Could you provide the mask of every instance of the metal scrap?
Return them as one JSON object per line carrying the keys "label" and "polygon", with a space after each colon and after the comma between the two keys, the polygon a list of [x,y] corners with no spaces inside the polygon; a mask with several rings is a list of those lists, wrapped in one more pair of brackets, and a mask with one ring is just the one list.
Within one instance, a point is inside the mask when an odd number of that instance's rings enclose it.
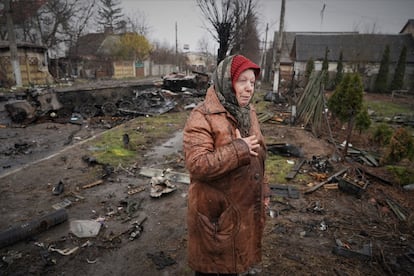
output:
{"label": "metal scrap", "polygon": [[185,75],[187,74],[173,72],[163,77],[163,88],[175,92],[181,92],[189,88],[197,91],[205,91],[209,84],[210,79],[208,74],[196,71],[192,71],[193,75]]}
{"label": "metal scrap", "polygon": [[332,171],[333,167],[332,165],[327,158],[322,157],[318,156],[312,156],[312,159],[307,163],[316,171],[322,173],[329,173]]}
{"label": "metal scrap", "polygon": [[153,176],[150,181],[151,187],[150,196],[153,197],[158,198],[162,195],[165,194],[170,193],[176,190],[178,188],[173,184],[171,184],[171,182],[163,176]]}
{"label": "metal scrap", "polygon": [[291,156],[299,157],[303,157],[303,153],[301,148],[295,146],[287,143],[276,143],[274,144],[267,144],[266,146],[268,151],[272,153],[273,154],[277,154],[282,156],[286,156],[290,157]]}
{"label": "metal scrap", "polygon": [[351,250],[348,246],[344,246],[341,241],[338,238],[336,242],[338,244],[332,249],[332,253],[342,256],[350,258],[357,258],[363,261],[369,261],[372,257],[372,244],[370,241],[368,244],[364,244],[362,248],[358,250]]}
{"label": "metal scrap", "polygon": [[52,252],[56,252],[64,256],[67,256],[72,254],[78,250],[79,248],[77,245],[76,247],[69,249],[70,248],[64,249],[57,249],[52,246],[50,246],[49,245],[48,250]]}
{"label": "metal scrap", "polygon": [[142,167],[140,170],[139,174],[143,176],[149,177],[160,176],[164,177],[165,179],[170,181],[177,182],[185,184],[190,184],[190,180],[189,175],[185,173],[175,172],[170,169],[164,169],[164,170],[153,168]]}
{"label": "metal scrap", "polygon": [[145,217],[139,222],[137,221],[133,223],[131,228],[130,231],[129,236],[129,240],[131,240],[131,241],[139,237],[143,231],[144,230],[143,225],[143,224],[147,219],[147,217]]}
{"label": "metal scrap", "polygon": [[39,233],[48,229],[67,220],[68,215],[65,209],[59,209],[41,217],[34,219],[28,222],[24,222],[18,225],[9,228],[4,231],[0,232],[0,248],[10,245],[16,242]]}

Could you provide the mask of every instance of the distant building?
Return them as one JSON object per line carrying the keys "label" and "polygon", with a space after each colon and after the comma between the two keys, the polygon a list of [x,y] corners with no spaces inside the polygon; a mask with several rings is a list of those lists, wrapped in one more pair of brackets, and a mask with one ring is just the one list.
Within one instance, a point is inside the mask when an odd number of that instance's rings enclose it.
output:
{"label": "distant building", "polygon": [[[365,88],[369,90],[373,88],[373,85],[380,66],[381,61],[386,45],[390,46],[390,61],[389,80],[391,81],[394,72],[402,49],[406,45],[407,51],[405,78],[404,84],[406,89],[414,89],[414,84],[412,80],[414,79],[414,19],[409,19],[399,34],[362,34],[355,32],[296,32],[285,32],[283,36],[280,63],[280,76],[281,84],[290,80],[294,76],[295,79],[300,81],[305,76],[306,64],[312,57],[315,65],[315,70],[321,70],[325,54],[326,49],[328,49],[329,74],[332,79],[336,73],[337,64],[341,50],[343,54],[344,72],[357,71],[362,74]],[[271,72],[273,65],[269,60],[266,65],[266,71]],[[276,43],[277,41],[278,33],[276,32],[274,36]]]}
{"label": "distant building", "polygon": [[[102,33],[89,33],[79,38],[76,45],[70,49],[69,56],[72,63],[73,70],[72,74],[80,76],[82,78],[120,78],[137,77],[137,72],[135,66],[135,61],[131,60],[127,61],[123,60],[118,60],[113,57],[113,49],[120,40],[120,35],[109,32],[104,32]],[[142,74],[143,76],[143,72],[139,71]]]}
{"label": "distant building", "polygon": [[185,53],[185,54],[187,58],[187,67],[191,69],[189,70],[205,73],[211,72],[215,66],[215,61],[214,57],[210,54],[209,53],[191,52],[190,52]]}
{"label": "distant building", "polygon": [[333,77],[336,73],[337,65],[341,50],[343,54],[343,63],[345,72],[360,72],[363,76],[365,88],[369,90],[373,88],[375,78],[378,73],[382,57],[387,44],[390,48],[390,76],[389,80],[391,80],[402,49],[405,45],[407,48],[406,71],[405,78],[407,86],[414,77],[414,40],[412,36],[408,34],[397,34],[393,35],[375,34],[356,34],[328,35],[318,34],[316,35],[300,34],[296,36],[291,52],[291,56],[294,61],[294,70],[299,76],[303,76],[306,69],[306,64],[308,60],[312,58],[315,64],[315,70],[321,70],[325,54],[326,49],[328,49],[329,74]]}
{"label": "distant building", "polygon": [[102,33],[91,33],[84,36],[80,37],[76,45],[70,49],[69,56],[69,62],[72,63],[72,74],[84,78],[127,78],[155,76],[161,76],[166,75],[177,70],[177,66],[173,64],[158,64],[149,59],[141,61],[135,60],[125,60],[117,59],[114,52],[116,45],[120,40],[121,34],[113,34],[110,30]]}
{"label": "distant building", "polygon": [[[281,82],[286,82],[290,81],[294,74],[299,74],[295,76],[300,78],[300,73],[294,71],[295,58],[291,55],[292,49],[294,45],[295,39],[297,35],[331,35],[354,34],[359,34],[356,32],[283,32],[283,39],[281,51],[280,62],[280,78]],[[271,67],[266,68],[266,72],[271,72],[273,64],[268,62],[267,61],[267,66]],[[277,43],[278,33],[280,32],[275,32],[274,35],[275,40]],[[269,76],[265,77],[269,79]],[[325,49],[322,53],[324,54]]]}
{"label": "distant building", "polygon": [[400,34],[411,34],[414,38],[414,19],[409,19],[400,32]]}
{"label": "distant building", "polygon": [[[17,51],[23,85],[43,85],[52,83],[53,79],[49,72],[47,62],[47,47],[25,42],[17,42]],[[8,41],[0,41],[0,86],[7,84],[14,85],[14,77],[10,57],[10,49]]]}

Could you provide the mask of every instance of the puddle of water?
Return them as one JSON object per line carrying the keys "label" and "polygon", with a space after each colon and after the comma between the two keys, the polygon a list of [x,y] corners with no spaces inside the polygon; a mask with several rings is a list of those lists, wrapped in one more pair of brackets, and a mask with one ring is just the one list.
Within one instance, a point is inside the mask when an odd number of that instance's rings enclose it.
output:
{"label": "puddle of water", "polygon": [[178,131],[168,140],[162,144],[158,146],[153,147],[149,152],[149,153],[145,155],[148,158],[154,160],[162,160],[164,161],[166,156],[182,151],[182,147],[183,133],[182,131]]}

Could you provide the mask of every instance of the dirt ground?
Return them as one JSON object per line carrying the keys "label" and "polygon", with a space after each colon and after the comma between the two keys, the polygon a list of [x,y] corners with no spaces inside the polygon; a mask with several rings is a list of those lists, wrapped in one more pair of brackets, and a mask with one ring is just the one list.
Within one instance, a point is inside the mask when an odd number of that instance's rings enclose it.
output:
{"label": "dirt ground", "polygon": [[[149,197],[150,178],[140,175],[138,170],[143,166],[164,170],[170,168],[178,172],[186,172],[181,158],[176,158],[174,163],[165,163],[166,155],[182,156],[180,133],[172,133],[170,140],[154,141],[143,163],[126,168],[119,168],[99,185],[89,188],[81,188],[95,181],[88,172],[95,168],[81,159],[90,149],[85,142],[108,130],[108,124],[88,121],[80,125],[69,123],[44,121],[24,127],[0,127],[0,241],[9,227],[17,226],[24,228],[27,222],[35,221],[39,217],[56,212],[52,205],[70,199],[71,205],[65,208],[68,218],[63,222],[13,244],[0,248],[0,275],[193,275],[186,261],[186,217],[187,183],[175,182],[177,190],[157,198]],[[298,196],[274,194],[268,214],[263,245],[263,261],[261,267],[261,275],[413,275],[414,271],[414,191],[405,191],[393,184],[390,175],[381,167],[364,168],[376,176],[389,180],[391,184],[371,176],[366,190],[359,196],[343,192],[334,186],[330,189],[322,187],[311,193],[305,193],[310,187],[296,177],[288,182],[272,184],[288,184]],[[299,173],[307,174],[311,169],[310,162],[314,156],[328,159],[334,153],[333,147],[324,137],[316,138],[304,129],[267,121],[262,124],[265,136],[275,142],[292,144],[302,148],[306,162]],[[70,222],[76,220],[93,220],[102,223],[97,236],[79,238],[70,231]],[[51,190],[60,181],[64,182],[64,193],[55,196]],[[406,212],[406,220],[400,220],[390,206],[396,206]],[[362,137],[354,143],[360,147],[371,146],[367,140]],[[333,164],[335,173],[343,166],[355,166],[346,162]],[[127,194],[131,188],[146,188],[142,192]],[[142,230],[138,237],[132,238],[132,230]],[[289,157],[288,161],[300,162],[298,157]],[[135,226],[142,222],[143,230]]]}

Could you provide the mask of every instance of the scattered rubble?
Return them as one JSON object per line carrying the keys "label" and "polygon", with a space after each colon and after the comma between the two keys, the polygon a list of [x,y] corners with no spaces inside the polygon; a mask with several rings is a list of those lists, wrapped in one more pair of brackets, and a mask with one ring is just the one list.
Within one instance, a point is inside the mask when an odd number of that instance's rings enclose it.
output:
{"label": "scattered rubble", "polygon": [[[26,216],[32,215],[31,210],[21,209],[26,202],[35,208],[52,208],[57,212],[70,212],[72,218],[79,218],[95,226],[88,236],[77,235],[64,224],[45,231],[40,235],[32,235],[22,243],[8,244],[1,252],[0,271],[11,274],[26,274],[35,273],[44,275],[73,274],[81,271],[85,274],[106,274],[110,264],[117,263],[109,268],[111,274],[129,274],[139,272],[146,275],[156,274],[187,275],[191,273],[185,263],[185,224],[186,194],[190,178],[183,168],[182,158],[168,163],[174,170],[162,163],[155,165],[151,163],[109,167],[84,153],[86,148],[74,149],[37,165],[37,175],[27,169],[12,176],[2,178],[2,203],[11,195],[20,203],[8,201],[1,206],[8,221],[21,219],[6,212],[20,210]],[[288,156],[293,168],[285,176],[287,184],[271,183],[271,200],[264,238],[263,275],[270,275],[277,270],[282,274],[300,274],[310,270],[320,274],[351,275],[355,274],[378,275],[386,274],[411,275],[414,270],[414,251],[412,229],[412,204],[409,200],[410,190],[400,191],[393,181],[381,174],[381,167],[375,164],[376,157],[356,147],[350,149],[345,165],[326,153],[333,148],[340,150],[339,146],[322,141],[316,145],[313,139],[303,128],[280,128],[291,123],[289,112],[269,110],[259,116],[267,135],[278,138],[280,143],[269,144],[269,153]],[[140,94],[143,103],[161,107],[158,91],[170,100],[187,97],[189,101],[197,101],[188,91],[171,92],[148,90],[148,94]],[[23,140],[9,147],[10,156],[20,156],[36,147],[30,140]],[[74,141],[76,136],[85,139],[72,123],[65,125],[50,124],[48,129],[56,132],[71,128],[70,139],[66,136],[60,139]],[[61,177],[64,188],[61,193],[53,194],[53,188],[59,184],[59,179],[48,179],[48,183],[39,183],[39,179],[45,179],[63,172]],[[100,117],[86,118],[81,113],[69,112],[82,125]],[[114,105],[104,105],[102,113],[114,113]],[[120,109],[115,105],[121,117],[138,115]],[[132,144],[128,137],[122,136],[122,145],[126,148]],[[86,172],[97,169],[100,173],[89,179]],[[298,178],[300,174],[312,179],[313,185]],[[34,180],[24,184],[21,179],[28,175]],[[175,190],[166,196],[161,191],[169,188]],[[157,197],[152,196],[153,184],[157,189]],[[53,120],[58,119],[62,112],[57,111]],[[15,182],[22,182],[22,187],[16,188]],[[100,124],[112,125],[109,120]],[[344,188],[341,182],[352,185]]]}
{"label": "scattered rubble", "polygon": [[182,92],[190,90],[195,94],[199,96],[204,95],[207,88],[210,83],[210,78],[208,74],[196,71],[192,71],[193,75],[187,75],[180,73],[174,72],[163,77],[163,88],[175,92]]}

